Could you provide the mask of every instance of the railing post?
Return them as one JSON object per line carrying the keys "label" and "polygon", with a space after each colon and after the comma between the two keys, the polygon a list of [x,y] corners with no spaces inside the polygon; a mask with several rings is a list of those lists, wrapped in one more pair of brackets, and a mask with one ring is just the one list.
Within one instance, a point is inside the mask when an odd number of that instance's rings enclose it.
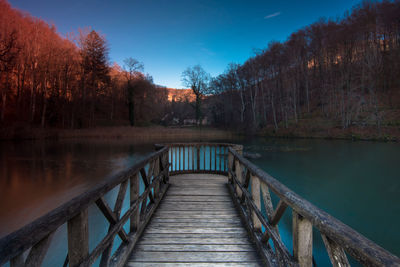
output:
{"label": "railing post", "polygon": [[312,223],[307,219],[303,217],[299,214],[293,210],[292,212],[293,220],[293,255],[296,260],[299,264],[300,267],[312,267],[313,263],[312,262]]}
{"label": "railing post", "polygon": [[192,160],[191,170],[194,171],[194,165],[195,163],[194,164],[195,160],[194,162],[195,155],[195,151],[194,153],[195,146],[191,146],[191,162]]}
{"label": "railing post", "polygon": [[67,226],[68,230],[68,248],[69,266],[73,267],[79,265],[82,261],[88,257],[89,253],[88,227],[88,212],[87,208],[82,211],[74,217],[68,220]]}
{"label": "railing post", "polygon": [[232,148],[233,149],[240,155],[243,155],[243,145],[233,145]]}
{"label": "railing post", "polygon": [[197,171],[201,170],[200,169],[200,146],[198,145],[196,146],[197,152]]}
{"label": "railing post", "polygon": [[[160,172],[159,169],[160,171],[159,165],[160,167],[160,159],[158,156],[155,160],[154,173],[154,178],[158,176]],[[157,181],[154,187],[154,198],[157,199],[159,197],[160,189],[160,181]]]}
{"label": "railing post", "polygon": [[19,254],[19,255],[15,257],[10,260],[10,267],[24,267],[25,265],[23,253]]}
{"label": "railing post", "polygon": [[[259,210],[261,210],[261,206],[260,189],[260,182],[258,177],[253,175],[254,174],[250,174],[251,189],[252,199],[254,203]],[[261,227],[261,223],[258,217],[254,211],[252,213],[252,218],[253,226],[255,230],[261,232],[262,228]]]}
{"label": "railing post", "polygon": [[137,205],[136,209],[132,214],[130,218],[130,233],[131,233],[135,232],[138,228],[140,221],[139,211],[140,209],[138,200],[139,194],[139,173],[135,173],[130,179],[130,206],[132,206],[134,202]]}
{"label": "railing post", "polygon": [[[231,184],[233,183],[232,179],[232,175],[231,172],[233,167],[234,161],[233,163],[234,159],[232,153],[229,152],[229,149],[228,152],[228,165],[227,169],[228,173],[228,179]],[[226,166],[225,167],[226,169]]]}
{"label": "railing post", "polygon": [[169,182],[169,166],[168,153],[165,153],[162,157],[162,165],[164,170],[167,169],[167,173],[164,177],[164,182],[167,183]]}
{"label": "railing post", "polygon": [[[235,173],[237,180],[238,183],[243,184],[242,172],[241,165],[239,161],[240,160],[235,159]],[[242,194],[240,187],[237,184],[236,187],[236,192],[239,198],[241,198]]]}

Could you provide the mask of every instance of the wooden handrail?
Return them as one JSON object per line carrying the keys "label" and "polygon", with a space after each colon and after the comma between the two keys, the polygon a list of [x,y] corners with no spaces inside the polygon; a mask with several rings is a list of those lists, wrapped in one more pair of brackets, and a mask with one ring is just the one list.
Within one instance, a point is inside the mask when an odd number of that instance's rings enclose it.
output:
{"label": "wooden handrail", "polygon": [[[66,260],[70,266],[87,265],[93,263],[98,256],[102,255],[102,262],[110,263],[110,247],[117,233],[124,241],[113,257],[112,262],[124,262],[128,255],[123,247],[133,247],[137,239],[166,190],[168,186],[168,148],[166,147],[151,154],[128,170],[115,175],[86,192],[76,197],[22,228],[0,239],[0,265],[10,261],[11,267],[21,264],[37,266],[41,264],[47,251],[48,245],[54,232],[64,223],[68,223],[68,255]],[[90,254],[88,250],[88,225],[87,210],[89,206],[94,204],[98,206],[110,224],[109,232]],[[110,208],[103,198],[105,194],[120,184],[120,189],[114,209]],[[129,210],[120,217],[123,200],[127,191],[128,181],[130,182],[131,201]],[[131,219],[131,228],[129,234],[125,233],[122,227],[129,218]],[[140,175],[145,182],[145,191],[139,195],[139,179]],[[32,247],[26,260],[23,259],[23,253]],[[149,170],[145,172],[145,166],[150,164]],[[142,209],[138,212],[139,203],[142,203]],[[126,253],[118,255],[118,250]],[[151,192],[154,187],[154,196]],[[147,204],[149,198],[151,203]]]}
{"label": "wooden handrail", "polygon": [[228,173],[227,163],[228,149],[230,147],[241,153],[243,146],[229,143],[216,143],[206,142],[204,143],[194,142],[192,143],[175,143],[157,144],[155,145],[156,149],[160,149],[166,147],[170,148],[169,149],[170,174],[172,175],[188,173],[206,173],[227,175]]}
{"label": "wooden handrail", "polygon": [[[255,233],[254,237],[260,244],[266,248],[270,245],[266,242],[272,236],[275,243],[281,246],[277,239],[276,226],[287,206],[291,208],[293,212],[293,228],[294,262],[289,265],[312,266],[312,227],[318,229],[321,234],[323,239],[332,263],[335,266],[349,266],[344,250],[355,259],[364,265],[369,266],[400,266],[400,259],[376,244],[329,214],[318,208],[292,191],[284,185],[243,157],[238,152],[229,147],[229,166],[230,188],[232,193],[237,200],[237,204],[241,206],[242,214],[250,223],[251,230],[255,232],[254,224],[251,214],[255,212],[258,218],[268,231],[263,234],[263,240],[258,238],[259,234]],[[254,198],[249,192],[248,181],[243,180],[243,169],[246,169],[246,177],[250,177],[258,180],[264,195],[264,205],[272,207],[268,190],[272,190],[280,199],[278,206],[268,218],[268,223],[261,217],[260,204],[254,202]],[[256,188],[251,188],[252,194],[257,191],[260,192],[260,187]],[[287,258],[286,252],[284,255],[275,255],[278,259],[283,256]]]}
{"label": "wooden handrail", "polygon": [[[10,266],[39,265],[43,261],[54,233],[61,225],[67,223],[68,227],[68,254],[64,265],[77,266],[90,266],[101,256],[100,266],[122,266],[136,243],[157,206],[168,188],[168,178],[170,174],[195,173],[210,173],[228,175],[229,188],[235,204],[238,208],[248,229],[267,265],[276,266],[313,266],[312,245],[313,226],[321,235],[331,261],[334,266],[350,266],[345,252],[361,263],[368,266],[400,266],[400,259],[374,243],[338,220],[315,206],[295,193],[242,156],[242,146],[228,143],[175,143],[156,145],[157,150],[131,168],[108,179],[87,192],[73,199],[31,223],[0,240],[0,265],[10,261]],[[88,209],[89,205],[96,205],[110,224],[107,234],[89,254],[88,245]],[[278,224],[287,209],[292,209],[293,227],[293,255],[281,240]],[[115,205],[111,208],[102,197],[116,186],[120,187]],[[128,211],[121,214],[122,204],[128,190],[130,194],[130,202]],[[122,243],[115,253],[111,255],[113,241],[117,235],[121,238]],[[273,191],[280,200],[277,206],[273,207],[269,190]],[[139,182],[141,178],[145,187],[144,192],[139,193]],[[130,229],[126,232],[123,227],[130,218]],[[26,260],[23,254],[27,249],[31,249]],[[267,214],[261,213],[262,200]],[[268,243],[271,238],[274,248]]]}

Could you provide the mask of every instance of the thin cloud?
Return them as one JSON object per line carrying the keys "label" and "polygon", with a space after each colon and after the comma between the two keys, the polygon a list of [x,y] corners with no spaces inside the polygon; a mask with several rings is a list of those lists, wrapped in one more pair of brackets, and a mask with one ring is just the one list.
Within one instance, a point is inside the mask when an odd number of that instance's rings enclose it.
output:
{"label": "thin cloud", "polygon": [[216,55],[216,53],[204,47],[203,48],[202,46],[201,51],[210,56],[212,56]]}
{"label": "thin cloud", "polygon": [[282,13],[280,12],[277,12],[270,14],[264,17],[264,19],[269,19],[280,15]]}

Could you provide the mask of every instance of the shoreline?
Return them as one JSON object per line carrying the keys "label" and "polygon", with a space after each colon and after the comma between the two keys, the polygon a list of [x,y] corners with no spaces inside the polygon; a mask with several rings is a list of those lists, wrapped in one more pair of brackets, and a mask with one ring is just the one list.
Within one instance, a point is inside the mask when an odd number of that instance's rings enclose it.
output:
{"label": "shoreline", "polygon": [[79,129],[30,128],[27,127],[0,129],[0,141],[7,141],[41,140],[55,140],[78,139],[133,139],[138,142],[164,140],[198,140],[200,141],[210,139],[230,139],[239,135],[237,132],[215,128],[205,127],[200,128],[192,127],[175,127],[153,126],[140,127],[122,126],[116,127],[102,127]]}
{"label": "shoreline", "polygon": [[307,128],[295,128],[282,128],[277,131],[270,128],[264,129],[256,133],[257,136],[271,137],[276,138],[284,138],[288,139],[292,138],[297,139],[315,139],[338,140],[366,141],[383,142],[394,142],[396,143],[400,141],[400,128],[392,127],[382,127],[380,134],[376,132],[376,128],[370,127],[365,127],[361,128],[353,127],[345,129],[340,128],[336,128],[318,129],[318,130]]}
{"label": "shoreline", "polygon": [[356,127],[345,129],[333,128],[316,130],[302,127],[294,128],[280,128],[277,132],[272,128],[266,128],[251,134],[241,131],[236,131],[210,127],[176,127],[154,126],[135,127],[127,126],[119,126],[115,127],[102,127],[77,129],[36,128],[22,127],[6,128],[0,129],[0,141],[52,140],[81,139],[133,139],[138,142],[165,140],[191,141],[196,140],[200,141],[212,139],[231,139],[236,137],[251,136],[265,138],[300,139],[350,140],[355,141],[394,142],[400,142],[400,128],[390,127],[385,127],[380,135],[370,128],[356,128]]}

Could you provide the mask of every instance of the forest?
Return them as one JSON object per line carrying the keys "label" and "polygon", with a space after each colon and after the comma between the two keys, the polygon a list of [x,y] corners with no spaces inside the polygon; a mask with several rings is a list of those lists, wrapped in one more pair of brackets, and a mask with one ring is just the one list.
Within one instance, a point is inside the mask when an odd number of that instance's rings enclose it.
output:
{"label": "forest", "polygon": [[165,104],[168,100],[166,90],[154,84],[151,77],[143,73],[143,64],[130,57],[125,60],[123,68],[117,64],[110,64],[108,57],[108,45],[104,36],[94,30],[88,29],[81,29],[76,33],[64,37],[57,33],[56,27],[36,18],[12,8],[6,0],[0,0],[0,88],[1,92],[0,119],[2,126],[9,126],[28,125],[35,127],[83,128],[99,126],[108,126],[124,124],[139,125],[158,120],[165,114]]}
{"label": "forest", "polygon": [[[110,62],[108,55],[109,48],[104,36],[92,29],[81,29],[66,36],[59,35],[55,26],[10,7],[6,0],[0,0],[0,115],[1,127],[28,125],[32,127],[83,128],[122,125],[143,126],[155,124],[169,125],[165,117],[179,117],[178,124],[182,124],[184,119],[193,119],[194,115],[199,123],[206,116],[211,125],[222,128],[245,130],[253,133],[286,134],[305,131],[304,135],[337,130],[357,129],[377,136],[386,135],[400,136],[400,1],[363,2],[339,18],[335,19],[322,19],[293,33],[284,42],[272,41],[242,64],[232,63],[228,65],[225,72],[216,77],[211,77],[199,66],[190,67],[182,72],[183,85],[193,90],[194,96],[171,100],[165,87],[154,84],[151,76],[143,72],[143,64],[128,55],[123,66]],[[198,71],[196,76],[198,87],[189,78]]]}
{"label": "forest", "polygon": [[306,128],[307,134],[317,131],[336,128],[340,129],[359,128],[381,134],[383,129],[392,128],[392,134],[399,134],[400,120],[400,1],[369,2],[365,1],[337,20],[322,19],[291,34],[285,42],[273,42],[242,64],[230,64],[224,73],[211,80],[212,103],[211,110],[215,123],[229,127],[238,127],[256,130],[266,129],[274,133],[290,128]]}

